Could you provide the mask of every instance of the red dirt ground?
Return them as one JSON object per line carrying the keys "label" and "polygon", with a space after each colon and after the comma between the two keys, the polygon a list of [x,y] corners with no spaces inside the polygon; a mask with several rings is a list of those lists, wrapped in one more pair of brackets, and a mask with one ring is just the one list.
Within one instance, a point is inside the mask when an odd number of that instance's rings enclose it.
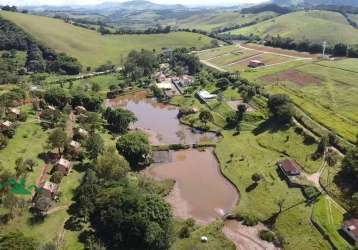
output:
{"label": "red dirt ground", "polygon": [[301,72],[293,69],[289,69],[289,70],[281,72],[277,74],[265,76],[261,78],[262,80],[270,82],[283,81],[289,81],[297,84],[301,86],[305,86],[315,84],[319,84],[322,82],[321,79],[310,74]]}

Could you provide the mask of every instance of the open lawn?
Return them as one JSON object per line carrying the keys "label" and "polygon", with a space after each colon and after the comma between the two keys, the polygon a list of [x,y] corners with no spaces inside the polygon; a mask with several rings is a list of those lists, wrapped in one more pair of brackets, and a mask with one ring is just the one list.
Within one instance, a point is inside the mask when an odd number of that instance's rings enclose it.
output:
{"label": "open lawn", "polygon": [[250,60],[257,60],[262,61],[265,65],[256,69],[259,70],[265,68],[270,68],[278,65],[282,65],[299,60],[306,60],[306,57],[310,57],[307,53],[303,53],[292,51],[277,49],[271,49],[268,47],[263,46],[259,46],[252,44],[234,45],[211,49],[203,51],[197,53],[199,57],[203,63],[208,65],[210,64],[230,72],[243,71],[247,70],[249,71],[253,70],[249,66]]}
{"label": "open lawn", "polygon": [[[234,244],[229,240],[225,236],[222,231],[223,223],[218,221],[211,224],[207,226],[199,228],[195,230],[191,233],[189,238],[182,239],[178,238],[174,243],[171,248],[173,250],[185,250],[189,249],[204,250],[234,250],[235,248]],[[178,232],[184,223],[182,222],[175,222],[175,233],[178,234]],[[207,243],[202,243],[200,239],[203,236],[207,236],[209,240]]]}
{"label": "open lawn", "polygon": [[252,34],[257,35],[263,38],[267,35],[274,36],[279,35],[282,37],[289,37],[299,41],[305,39],[319,43],[326,41],[332,44],[342,42],[351,44],[355,44],[358,40],[358,30],[355,29],[350,25],[342,14],[336,12],[324,11],[315,11],[302,11],[294,12],[284,15],[250,26],[235,30],[229,32],[233,35],[239,35],[240,34],[248,36]]}
{"label": "open lawn", "polygon": [[[246,131],[237,136],[233,136],[231,132],[224,132],[224,137],[220,143],[216,146],[216,153],[220,161],[222,172],[237,186],[240,191],[240,202],[236,210],[240,214],[248,214],[256,217],[263,221],[269,219],[278,209],[277,201],[284,200],[284,212],[279,215],[274,226],[274,227],[285,239],[285,249],[297,249],[298,245],[301,249],[327,249],[328,245],[323,238],[310,222],[311,207],[306,206],[304,198],[299,188],[289,188],[285,180],[282,180],[277,171],[276,162],[285,156],[273,150],[263,147],[257,142],[264,140],[273,144],[279,143],[279,139],[272,143],[267,131],[257,137],[251,131]],[[256,188],[251,189],[253,182],[251,177],[254,173],[258,173],[262,175],[263,179]],[[295,143],[294,144],[286,147],[293,147]],[[276,136],[276,132],[271,136]]]}
{"label": "open lawn", "polygon": [[342,236],[343,232],[341,231],[342,223],[344,219],[344,210],[329,199],[325,195],[319,199],[319,200],[314,206],[312,217],[312,220],[318,224],[329,236],[331,240],[337,249],[354,249]]}
{"label": "open lawn", "polygon": [[158,52],[161,48],[190,47],[195,47],[200,48],[210,45],[211,38],[193,33],[181,32],[175,32],[167,34],[143,35],[107,35],[103,36],[97,32],[85,29],[68,24],[61,20],[38,16],[9,12],[1,12],[1,16],[13,22],[18,25],[35,38],[47,46],[60,52],[64,52],[79,59],[84,66],[97,66],[105,63],[110,60],[115,64],[121,64],[123,60],[131,50],[136,49],[138,50],[143,48],[149,50],[156,49]]}

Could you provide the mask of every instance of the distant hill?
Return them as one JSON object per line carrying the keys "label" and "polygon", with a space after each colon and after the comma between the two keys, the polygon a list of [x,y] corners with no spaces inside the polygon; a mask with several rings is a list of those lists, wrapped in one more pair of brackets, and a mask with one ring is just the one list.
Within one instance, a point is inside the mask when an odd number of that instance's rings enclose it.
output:
{"label": "distant hill", "polygon": [[358,0],[272,0],[272,2],[281,6],[310,6],[325,5],[329,5],[348,6],[358,6]]}
{"label": "distant hill", "polygon": [[268,35],[273,36],[279,35],[283,37],[289,37],[299,41],[305,39],[319,43],[326,41],[332,44],[341,42],[351,44],[358,44],[358,29],[353,28],[342,14],[336,12],[326,11],[303,11],[295,12],[284,15],[247,27],[231,31],[230,34],[240,34],[249,36],[251,34],[257,35],[263,38]]}
{"label": "distant hill", "polygon": [[273,12],[280,14],[285,14],[290,12],[291,11],[290,8],[280,6],[276,4],[262,4],[254,6],[248,8],[244,8],[240,11],[244,14],[248,13],[255,14],[268,11]]}
{"label": "distant hill", "polygon": [[185,6],[177,4],[176,5],[164,4],[159,4],[144,0],[134,0],[132,1],[128,1],[120,3],[116,2],[105,2],[101,4],[95,6],[95,8],[99,10],[103,9],[122,10],[132,10],[136,11],[143,10],[172,10],[174,9],[179,10],[183,10],[187,9]]}

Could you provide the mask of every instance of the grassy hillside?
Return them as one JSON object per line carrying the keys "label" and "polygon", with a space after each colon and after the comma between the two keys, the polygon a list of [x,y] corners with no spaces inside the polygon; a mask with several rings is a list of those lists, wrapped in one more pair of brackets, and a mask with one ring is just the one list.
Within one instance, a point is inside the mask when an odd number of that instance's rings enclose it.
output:
{"label": "grassy hillside", "polygon": [[195,15],[189,17],[185,19],[177,19],[169,22],[170,25],[180,28],[187,28],[194,29],[192,28],[208,31],[212,31],[216,29],[225,27],[229,27],[240,24],[245,24],[254,21],[266,20],[268,18],[277,16],[277,14],[273,12],[264,12],[257,14],[242,14],[238,12],[210,12],[208,13],[202,13]]}
{"label": "grassy hillside", "polygon": [[103,36],[96,32],[78,27],[65,23],[61,20],[45,17],[35,16],[17,13],[5,12],[1,12],[1,16],[17,24],[27,32],[31,33],[34,37],[47,46],[52,48],[60,52],[64,52],[79,59],[84,66],[97,66],[106,62],[109,60],[116,64],[120,64],[122,58],[126,56],[131,49],[154,49],[159,50],[164,47],[195,47],[200,48],[208,45],[211,39],[207,37],[198,34],[181,32],[167,34],[145,35],[113,35]]}
{"label": "grassy hillside", "polygon": [[330,43],[347,42],[345,43],[356,44],[358,41],[358,30],[349,25],[344,16],[336,12],[322,11],[311,11],[307,12],[301,11],[297,12],[291,13],[244,28],[231,31],[231,34],[242,34],[246,35],[255,34],[263,37],[267,35],[273,36],[278,35],[286,37],[290,37],[297,40],[308,39],[317,42],[321,42],[325,40]]}

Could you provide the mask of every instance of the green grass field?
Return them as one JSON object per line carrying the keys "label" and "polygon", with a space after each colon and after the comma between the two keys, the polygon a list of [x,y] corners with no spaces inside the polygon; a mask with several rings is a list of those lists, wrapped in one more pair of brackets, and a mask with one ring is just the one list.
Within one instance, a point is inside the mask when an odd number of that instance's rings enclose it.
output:
{"label": "green grass field", "polygon": [[28,15],[24,14],[8,12],[2,12],[1,16],[15,23],[38,40],[47,46],[60,52],[64,52],[79,59],[84,66],[97,66],[105,63],[111,61],[116,64],[121,64],[122,60],[127,56],[128,52],[134,49],[138,50],[143,48],[149,50],[156,49],[158,52],[161,48],[168,47],[172,48],[179,47],[192,47],[201,48],[209,45],[211,39],[205,36],[192,33],[180,32],[175,32],[167,34],[145,35],[111,35],[101,36],[98,32],[73,26],[64,22],[61,20],[45,17]]}
{"label": "green grass field", "polygon": [[227,11],[229,12],[215,12],[203,13],[196,15],[194,15],[184,19],[168,20],[165,21],[165,25],[171,25],[175,27],[181,28],[198,29],[208,31],[212,31],[216,29],[227,27],[231,27],[235,25],[249,23],[255,21],[259,21],[263,20],[277,16],[277,14],[273,12],[264,12],[257,14],[243,14],[239,12],[233,12]]}
{"label": "green grass field", "polygon": [[279,35],[283,37],[289,37],[299,41],[299,40],[308,39],[312,41],[321,43],[321,42],[326,41],[333,44],[341,42],[353,44],[357,43],[358,39],[358,30],[354,29],[347,21],[344,16],[336,12],[322,11],[308,11],[310,12],[299,11],[280,16],[273,19],[262,22],[255,25],[235,30],[229,32],[232,34],[239,34],[248,35],[252,34],[264,37],[268,35],[274,36]]}
{"label": "green grass field", "polygon": [[341,236],[339,232],[341,229],[345,211],[334,203],[331,200],[324,196],[319,199],[319,200],[314,206],[312,217],[313,221],[315,221],[329,236],[333,243],[337,249],[353,249],[353,247]]}

